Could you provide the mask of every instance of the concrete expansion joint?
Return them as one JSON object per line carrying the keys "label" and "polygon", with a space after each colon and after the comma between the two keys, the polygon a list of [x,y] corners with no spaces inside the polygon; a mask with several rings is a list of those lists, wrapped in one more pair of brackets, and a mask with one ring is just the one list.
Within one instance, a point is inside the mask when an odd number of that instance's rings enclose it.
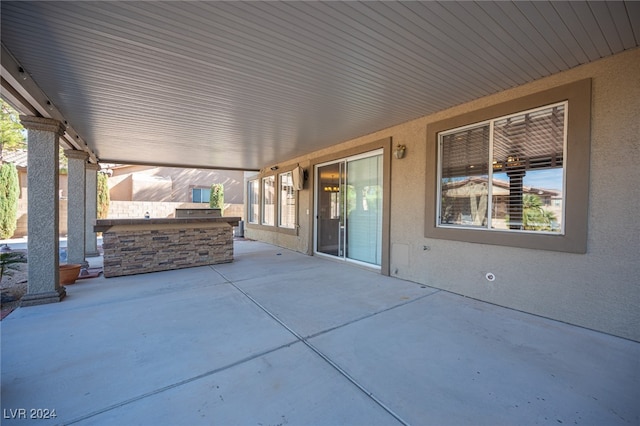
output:
{"label": "concrete expansion joint", "polygon": [[400,303],[389,307],[382,310],[378,311],[356,318],[352,320],[336,326],[326,329],[305,337],[305,339],[311,339],[319,336],[350,325],[386,312],[414,303],[431,296],[440,292],[442,290],[438,290],[410,300],[408,300]]}
{"label": "concrete expansion joint", "polygon": [[65,423],[65,425],[75,424],[104,413],[127,405],[164,392],[205,378],[261,357],[288,347],[298,341],[293,341],[256,354],[251,355],[232,363],[177,382],[151,391],[128,399],[82,416]]}
{"label": "concrete expansion joint", "polygon": [[[236,285],[233,281],[228,279],[225,275],[216,270],[216,271],[224,280],[247,298],[260,309],[283,327],[299,341],[303,344],[332,367],[341,375],[367,396],[389,414],[402,424],[407,426],[410,424],[404,420],[388,406],[360,383],[353,377],[319,349],[309,342],[310,337],[304,337],[290,327],[249,294]],[[420,297],[366,316],[364,317],[370,317],[395,308],[421,299],[430,295],[431,293]],[[360,318],[348,323],[360,321],[365,318]],[[313,336],[325,333],[332,330],[326,330]],[[332,329],[343,327],[348,324],[343,324]]]}

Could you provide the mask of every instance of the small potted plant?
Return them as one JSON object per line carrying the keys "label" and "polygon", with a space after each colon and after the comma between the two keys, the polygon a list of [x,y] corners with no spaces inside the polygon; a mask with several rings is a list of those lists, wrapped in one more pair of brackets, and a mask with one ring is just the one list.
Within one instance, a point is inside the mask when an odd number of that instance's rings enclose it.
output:
{"label": "small potted plant", "polygon": [[81,268],[81,264],[61,264],[59,267],[60,284],[74,284],[80,273]]}

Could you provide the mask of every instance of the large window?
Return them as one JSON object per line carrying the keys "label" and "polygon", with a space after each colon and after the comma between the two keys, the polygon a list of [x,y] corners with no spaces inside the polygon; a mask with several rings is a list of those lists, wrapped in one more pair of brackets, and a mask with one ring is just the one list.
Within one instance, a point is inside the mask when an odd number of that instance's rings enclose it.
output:
{"label": "large window", "polygon": [[275,203],[276,199],[275,188],[275,176],[270,176],[262,178],[262,207],[261,209],[262,225],[275,226]]}
{"label": "large window", "polygon": [[295,177],[296,169],[277,174],[266,176],[260,176],[247,181],[247,217],[248,223],[260,227],[271,227],[273,232],[281,232],[287,234],[297,235],[297,194]]}
{"label": "large window", "polygon": [[197,203],[209,203],[210,199],[210,195],[211,191],[210,188],[192,188],[192,202]]}
{"label": "large window", "polygon": [[285,228],[295,228],[296,208],[296,195],[293,184],[293,174],[291,171],[279,174],[279,215],[278,226]]}
{"label": "large window", "polygon": [[506,246],[583,253],[587,250],[587,235],[590,151],[591,79],[586,79],[428,124],[427,131],[425,237]]}
{"label": "large window", "polygon": [[567,104],[563,102],[439,133],[438,191],[439,209],[438,226],[518,232],[535,232],[563,234],[564,200],[564,168]]}
{"label": "large window", "polygon": [[256,179],[248,181],[247,193],[248,205],[248,212],[247,217],[249,223],[255,224],[259,223],[259,181]]}

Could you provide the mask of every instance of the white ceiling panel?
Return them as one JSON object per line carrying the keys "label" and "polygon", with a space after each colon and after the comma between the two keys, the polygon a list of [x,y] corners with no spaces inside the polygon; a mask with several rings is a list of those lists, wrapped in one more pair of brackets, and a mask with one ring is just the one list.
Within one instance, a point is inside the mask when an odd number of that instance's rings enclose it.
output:
{"label": "white ceiling panel", "polygon": [[[163,164],[183,166],[243,169],[258,169],[558,72],[638,46],[640,10],[637,2],[340,2],[133,1],[43,2],[1,1],[2,44],[100,161],[110,162]],[[16,85],[8,76],[2,85]],[[11,88],[25,92],[34,86]],[[3,78],[12,72],[3,66]]]}

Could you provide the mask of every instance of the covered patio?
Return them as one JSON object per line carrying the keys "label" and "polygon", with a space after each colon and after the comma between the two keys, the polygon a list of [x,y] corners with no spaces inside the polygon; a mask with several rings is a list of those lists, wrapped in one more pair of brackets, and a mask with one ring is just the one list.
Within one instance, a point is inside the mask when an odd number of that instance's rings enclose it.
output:
{"label": "covered patio", "polygon": [[[236,241],[234,263],[107,279],[99,277],[68,286],[65,302],[18,309],[2,322],[2,424],[70,424],[174,425],[395,424],[479,425],[516,424],[638,424],[640,417],[639,343],[501,307],[316,256],[309,256],[248,239]],[[57,417],[49,421],[27,420],[33,415],[42,415],[53,409]]]}
{"label": "covered patio", "polygon": [[[385,275],[640,342],[640,295],[637,284],[640,222],[628,219],[638,215],[639,186],[623,184],[640,180],[637,116],[640,110],[640,2],[537,1],[477,2],[253,2],[3,1],[1,5],[1,97],[18,111],[28,139],[28,192],[30,259],[27,293],[21,301],[23,306],[61,302],[66,296],[59,279],[59,146],[68,158],[68,262],[84,265],[96,254],[97,176],[105,163],[237,170],[245,173],[246,237],[309,255],[327,252],[320,242],[325,236],[345,260],[371,262]],[[562,178],[531,186],[557,191],[562,229],[517,229],[521,203],[519,170],[513,170],[512,228],[490,229],[463,222],[450,224],[440,220],[438,174],[443,170],[438,135],[456,134],[467,125],[516,117],[524,124],[536,109],[557,111],[566,102],[566,126],[552,113],[558,144],[542,153],[523,146],[535,140],[527,129],[522,137],[509,133],[508,150],[482,148],[482,162],[490,171],[513,167],[562,172]],[[335,190],[332,208],[323,205],[317,170],[329,165],[357,166],[365,157],[382,166],[375,171],[376,185],[360,179],[356,193],[377,199],[374,209],[359,202],[352,218]],[[363,260],[357,250],[375,240],[375,255]],[[479,162],[464,160],[458,165],[478,170]],[[333,227],[322,229],[323,209]],[[298,185],[288,185],[297,170]],[[487,205],[476,211],[493,212]]]}

